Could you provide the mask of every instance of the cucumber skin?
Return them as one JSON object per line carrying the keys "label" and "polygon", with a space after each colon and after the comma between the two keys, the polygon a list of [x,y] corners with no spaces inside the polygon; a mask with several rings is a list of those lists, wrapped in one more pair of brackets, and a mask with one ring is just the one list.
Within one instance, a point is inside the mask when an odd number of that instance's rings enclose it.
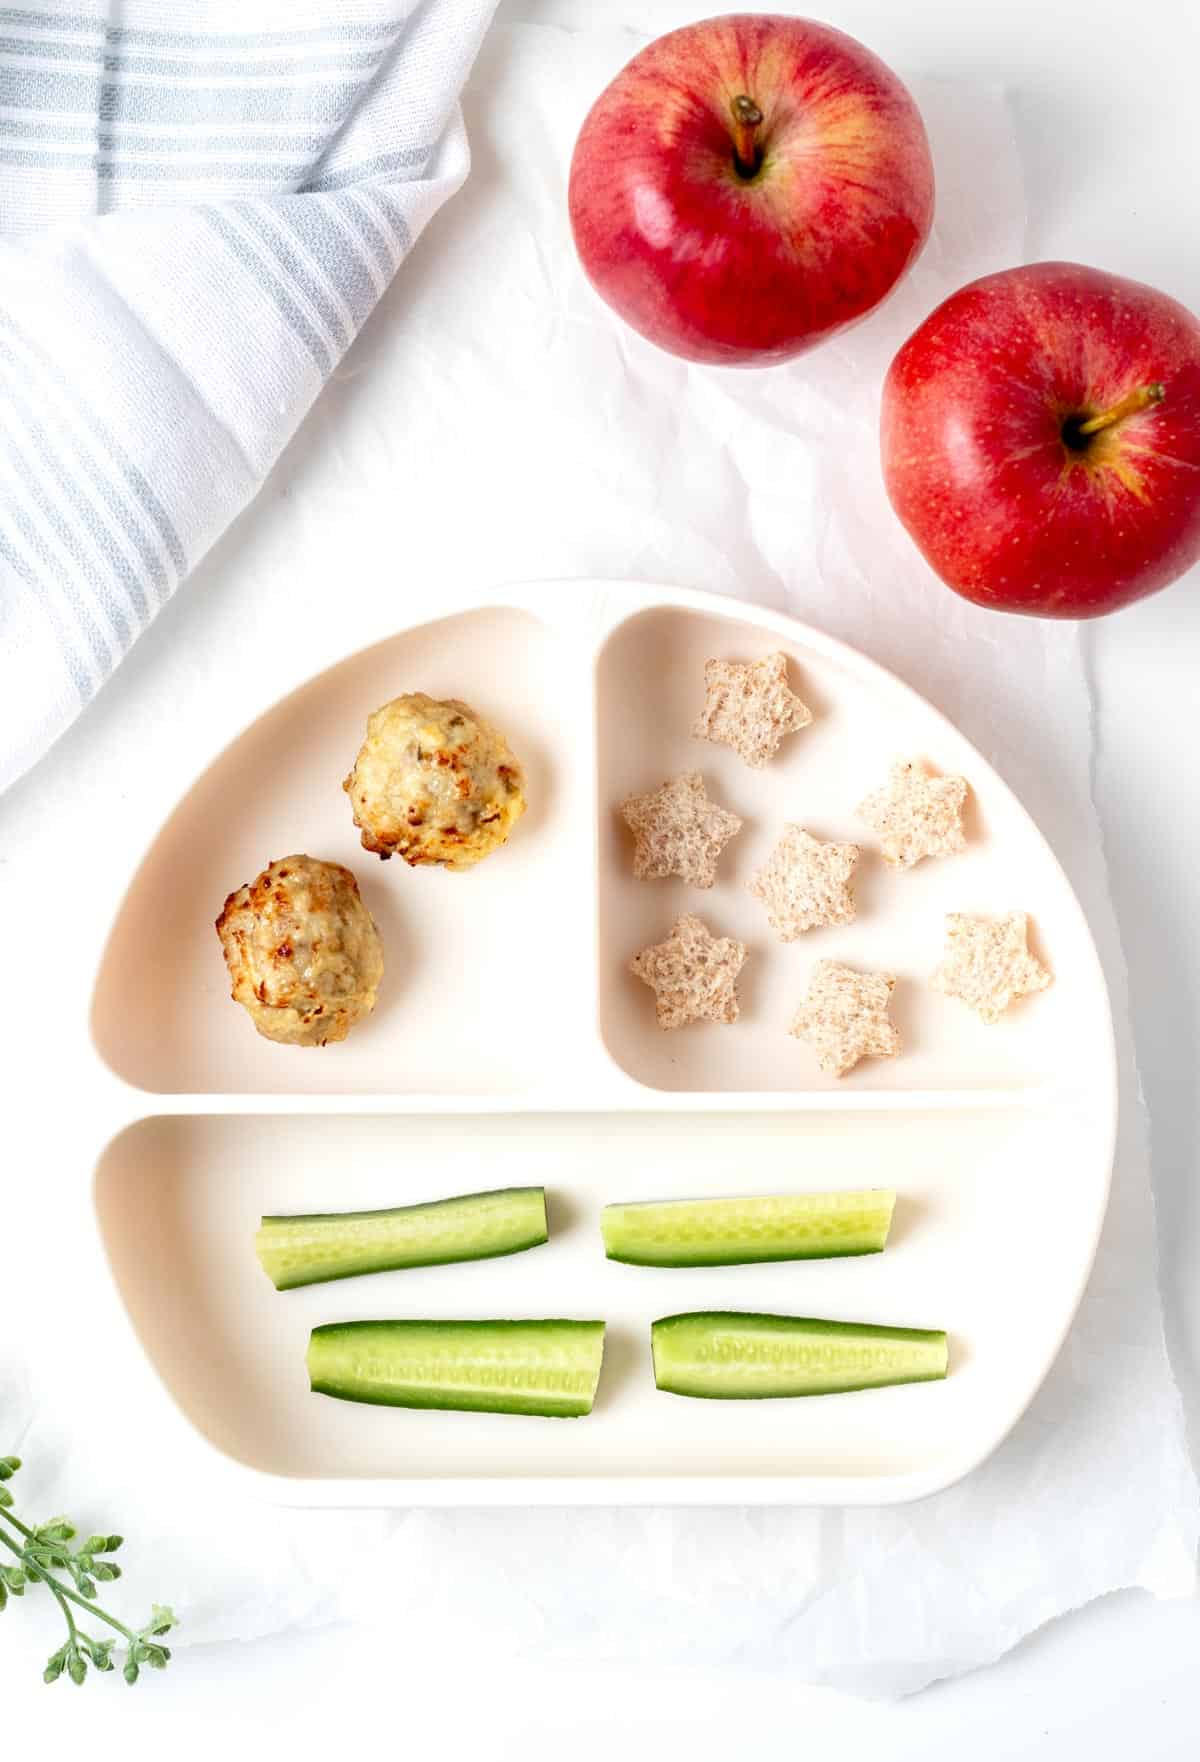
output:
{"label": "cucumber skin", "polygon": [[[605,1332],[604,1321],[551,1318],[527,1320],[418,1320],[353,1321],[320,1325],[312,1330],[307,1356],[312,1392],[363,1403],[408,1408],[486,1412],[560,1418],[584,1417],[591,1411],[602,1363]],[[562,1363],[537,1363],[538,1355],[587,1352],[588,1363],[564,1367],[575,1377],[591,1377],[587,1390],[453,1388],[428,1376],[424,1382],[405,1381],[405,1368],[411,1376],[413,1347],[423,1348],[427,1365],[431,1350],[458,1342],[484,1347],[509,1346],[525,1352],[531,1376],[541,1376],[546,1383],[564,1373]],[[357,1379],[346,1355],[356,1350],[372,1350],[385,1363],[391,1354],[394,1366],[391,1381]],[[519,1359],[510,1367],[520,1373],[524,1368]]]}
{"label": "cucumber skin", "polygon": [[[684,1244],[677,1247],[637,1241],[637,1214],[677,1212],[682,1223],[698,1217],[709,1207],[746,1208],[789,1199],[787,1195],[757,1196],[736,1199],[633,1202],[606,1206],[602,1211],[601,1226],[607,1259],[627,1264],[662,1267],[726,1266],[812,1259],[854,1257],[879,1252],[886,1246],[896,1195],[886,1188],[843,1193],[795,1195],[799,1202],[837,1201],[852,1197],[860,1201],[860,1211],[879,1213],[877,1222],[835,1245],[805,1244],[794,1234],[790,1245],[750,1244],[737,1240],[736,1225],[729,1228],[726,1247],[712,1246],[706,1252]],[[818,1203],[811,1203],[808,1208],[819,1216]],[[796,1221],[794,1232],[801,1230],[801,1220]]]}
{"label": "cucumber skin", "polygon": [[[256,1238],[256,1255],[278,1291],[379,1272],[506,1256],[543,1244],[548,1240],[544,1187],[526,1187],[484,1191],[401,1207],[357,1212],[263,1216]],[[329,1239],[335,1242],[338,1230],[356,1224],[370,1226],[373,1221],[411,1219],[416,1223],[423,1214],[444,1219],[457,1208],[465,1211],[477,1202],[504,1199],[515,1201],[536,1198],[537,1204],[527,1225],[499,1245],[471,1253],[452,1247],[439,1251],[371,1250],[359,1244],[357,1253],[347,1248],[341,1262],[330,1258],[321,1269],[304,1260],[303,1253],[293,1254],[290,1265],[283,1264],[288,1226],[306,1225],[318,1227],[329,1224]]]}
{"label": "cucumber skin", "polygon": [[[662,1318],[651,1324],[651,1341],[656,1387],[665,1392],[688,1397],[716,1399],[753,1399],[813,1396],[943,1379],[948,1372],[948,1347],[945,1332],[745,1312],[689,1312]],[[848,1366],[845,1373],[820,1376],[797,1366],[790,1375],[781,1367],[776,1378],[762,1377],[757,1387],[748,1384],[753,1372],[746,1367],[704,1361],[700,1352],[722,1331],[749,1341],[773,1341],[798,1348],[838,1339],[851,1350],[851,1342],[912,1348],[907,1367],[897,1373],[886,1365],[876,1367],[879,1374],[853,1374],[864,1367]],[[677,1354],[674,1368],[668,1361]]]}

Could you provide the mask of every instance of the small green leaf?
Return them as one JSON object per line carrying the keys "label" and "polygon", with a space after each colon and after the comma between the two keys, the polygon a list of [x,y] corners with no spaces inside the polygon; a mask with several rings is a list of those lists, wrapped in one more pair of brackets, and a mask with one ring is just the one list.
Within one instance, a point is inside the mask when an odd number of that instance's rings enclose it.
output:
{"label": "small green leaf", "polygon": [[91,1535],[86,1540],[76,1551],[77,1555],[85,1555],[92,1556],[106,1553],[108,1546],[108,1537],[101,1535]]}
{"label": "small green leaf", "polygon": [[87,1664],[85,1659],[79,1651],[72,1649],[67,1662],[67,1669],[70,1679],[76,1686],[80,1686],[84,1682],[87,1671]]}
{"label": "small green leaf", "polygon": [[6,1481],[21,1468],[21,1460],[12,1454],[0,1458],[0,1481]]}
{"label": "small green leaf", "polygon": [[34,1533],[37,1540],[53,1543],[67,1542],[73,1539],[77,1532],[68,1519],[60,1516],[50,1519],[46,1523],[36,1526]]}
{"label": "small green leaf", "polygon": [[10,1592],[16,1595],[23,1595],[26,1583],[26,1574],[20,1566],[6,1566],[0,1568],[0,1577],[6,1585]]}
{"label": "small green leaf", "polygon": [[151,1667],[157,1670],[166,1669],[170,1656],[169,1651],[165,1648],[157,1646],[147,1646],[146,1651],[145,1662]]}
{"label": "small green leaf", "polygon": [[91,1599],[95,1597],[97,1588],[95,1583],[85,1575],[80,1574],[76,1579],[77,1588],[84,1597]]}
{"label": "small green leaf", "polygon": [[96,1560],[91,1568],[93,1575],[96,1579],[106,1582],[115,1581],[121,1577],[121,1569],[114,1563],[104,1560]]}
{"label": "small green leaf", "polygon": [[157,1636],[164,1635],[179,1624],[178,1619],[168,1606],[152,1604],[151,1620],[145,1631]]}
{"label": "small green leaf", "polygon": [[138,1681],[139,1673],[139,1666],[132,1653],[127,1658],[123,1670],[124,1680],[132,1686]]}
{"label": "small green leaf", "polygon": [[120,1535],[110,1535],[107,1539],[107,1544],[105,1549],[100,1551],[110,1553],[115,1553],[123,1544],[124,1538]]}
{"label": "small green leaf", "polygon": [[100,1671],[110,1671],[113,1667],[111,1654],[115,1641],[86,1634],[80,1633],[79,1644],[90,1658],[94,1666]]}
{"label": "small green leaf", "polygon": [[0,1613],[3,1613],[7,1606],[8,1598],[8,1591],[5,1583],[0,1579]]}
{"label": "small green leaf", "polygon": [[52,1683],[57,1680],[62,1673],[66,1660],[67,1648],[65,1645],[49,1657],[43,1676],[44,1683]]}
{"label": "small green leaf", "polygon": [[0,1507],[11,1507],[13,1503],[13,1496],[6,1487],[0,1485]]}

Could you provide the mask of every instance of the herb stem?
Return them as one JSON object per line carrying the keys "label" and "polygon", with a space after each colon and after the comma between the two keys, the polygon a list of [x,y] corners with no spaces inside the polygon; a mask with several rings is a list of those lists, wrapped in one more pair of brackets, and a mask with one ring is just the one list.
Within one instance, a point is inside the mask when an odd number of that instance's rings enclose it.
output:
{"label": "herb stem", "polygon": [[[90,1601],[51,1575],[48,1570],[29,1560],[26,1554],[10,1537],[0,1530],[0,1539],[20,1560],[27,1573],[45,1585],[56,1598],[62,1608],[73,1637],[76,1633],[76,1624],[63,1599],[67,1599],[115,1629],[131,1642],[137,1638],[131,1630],[97,1603]],[[4,1509],[0,1511],[0,1518],[15,1524],[26,1535],[35,1540],[34,1533],[13,1516],[9,1510]]]}
{"label": "herb stem", "polygon": [[[43,1568],[28,1560],[23,1550],[16,1545],[8,1535],[0,1531],[0,1539],[21,1562],[23,1570],[30,1576],[45,1584],[58,1603],[67,1623],[71,1640],[75,1641],[78,1636],[78,1630],[72,1613],[64,1597],[65,1587],[59,1585]],[[5,1511],[4,1516],[10,1516]]]}
{"label": "herb stem", "polygon": [[[73,1644],[78,1641],[78,1629],[71,1610],[68,1603],[65,1599],[64,1590],[56,1581],[39,1571],[37,1575],[51,1592],[59,1605],[68,1627],[70,1639]],[[100,1610],[95,1610],[94,1614],[101,1614]]]}
{"label": "herb stem", "polygon": [[[127,1685],[137,1684],[144,1665],[159,1671],[167,1666],[172,1655],[160,1638],[178,1624],[171,1608],[153,1603],[149,1623],[135,1631],[95,1601],[99,1583],[120,1577],[120,1570],[106,1558],[122,1546],[123,1536],[88,1532],[85,1540],[71,1547],[79,1532],[67,1517],[57,1517],[32,1527],[14,1513],[8,1484],[23,1464],[15,1455],[0,1455],[0,1546],[17,1560],[18,1567],[0,1567],[0,1613],[31,1584],[44,1586],[58,1606],[66,1627],[66,1641],[49,1657],[42,1675],[45,1683],[53,1683],[65,1675],[77,1687],[85,1681],[90,1666],[98,1673],[114,1671],[113,1651],[120,1646],[125,1658],[122,1674]],[[98,1636],[79,1624],[75,1609],[112,1629],[118,1638]]]}
{"label": "herb stem", "polygon": [[129,1628],[98,1604],[90,1601],[58,1580],[48,1577],[43,1569],[37,1568],[37,1574],[47,1586],[89,1613],[103,1621],[123,1635],[128,1641],[133,1642],[137,1637]]}
{"label": "herb stem", "polygon": [[33,1541],[37,1539],[34,1531],[22,1522],[9,1507],[0,1507],[0,1519],[10,1524],[29,1540]]}
{"label": "herb stem", "polygon": [[[3,1542],[25,1565],[23,1550],[2,1530],[0,1530],[0,1542]],[[0,1513],[0,1516],[6,1516],[6,1513]]]}

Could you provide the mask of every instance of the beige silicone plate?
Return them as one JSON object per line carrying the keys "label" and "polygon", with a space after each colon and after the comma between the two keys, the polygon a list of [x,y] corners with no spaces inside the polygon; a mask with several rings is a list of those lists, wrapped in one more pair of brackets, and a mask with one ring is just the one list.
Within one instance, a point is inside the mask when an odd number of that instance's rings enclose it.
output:
{"label": "beige silicone plate", "polygon": [[[1102,975],[1084,918],[1056,861],[1024,810],[976,751],[919,697],[861,656],[783,616],[675,589],[583,582],[513,589],[495,603],[446,614],[333,666],[263,715],[195,783],[134,876],[99,969],[92,1015],[116,1132],[99,1160],[94,1198],[119,1296],[166,1389],[222,1462],[268,1495],[300,1503],[733,1502],[884,1503],[921,1496],[955,1481],[993,1450],[1029,1402],[1061,1343],[1086,1281],[1105,1208],[1114,1142],[1116,1089],[1111,1024]],[[602,1315],[610,1328],[598,1404],[585,1422],[359,1408],[309,1395],[303,1361],[310,1326],[351,1316]],[[502,727],[527,767],[531,808],[507,848],[467,875],[412,871],[361,852],[341,787],[370,709],[407,689],[467,698]],[[300,849],[351,864],[385,940],[388,966],[378,1012],[343,1045],[310,1052],[270,1046],[231,1003],[212,921],[227,892],[273,858]],[[654,1316],[695,1307],[750,1308],[941,1328],[952,1336],[946,1383],[795,1402],[687,1402],[654,1391],[647,1334]],[[603,1259],[597,1217],[605,1200],[889,1183],[901,1193],[893,1239],[884,1255],[840,1262],[676,1271],[620,1267]],[[548,1187],[552,1242],[520,1257],[274,1293],[252,1253],[261,1213],[375,1207],[532,1180]],[[712,795],[746,819],[709,892],[633,880],[616,802],[686,767],[703,771]],[[827,956],[892,970],[905,1055],[830,1081],[785,1030],[815,961]],[[929,987],[947,910],[1026,911],[1057,983],[989,1028]],[[739,1024],[662,1033],[627,960],[686,909],[749,944]],[[708,656],[750,660],[782,646],[816,719],[761,773],[689,735]],[[745,884],[786,820],[864,844],[857,923],[777,944]],[[968,852],[897,876],[883,867],[852,810],[898,755],[918,756],[971,782]]]}

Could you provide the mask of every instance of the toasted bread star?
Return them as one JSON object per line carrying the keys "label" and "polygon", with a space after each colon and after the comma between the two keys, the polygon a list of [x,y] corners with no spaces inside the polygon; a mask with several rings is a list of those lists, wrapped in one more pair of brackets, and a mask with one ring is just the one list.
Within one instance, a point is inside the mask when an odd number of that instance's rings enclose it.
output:
{"label": "toasted bread star", "polygon": [[655,991],[658,1023],[662,1029],[674,1029],[695,1021],[735,1022],[739,1013],[735,982],[746,957],[745,945],[731,938],[714,938],[699,918],[689,914],[679,917],[666,941],[646,948],[634,957],[629,969]]}
{"label": "toasted bread star", "polygon": [[960,998],[987,1023],[996,1023],[1015,998],[1050,986],[1053,975],[1027,950],[1027,915],[1018,912],[999,917],[954,913],[947,915],[947,944],[943,960],[933,977],[933,985],[946,995]]}
{"label": "toasted bread star", "polygon": [[784,942],[791,942],[813,927],[853,922],[856,913],[851,878],[861,852],[856,845],[820,841],[795,824],[788,824],[767,863],[749,882],[749,891],[765,904],[769,923]]}
{"label": "toasted bread star", "polygon": [[635,836],[633,870],[635,877],[647,879],[676,875],[693,886],[708,889],[714,884],[717,861],[725,844],[742,829],[742,819],[709,800],[701,774],[693,772],[675,776],[651,793],[624,800],[619,811]]}
{"label": "toasted bread star", "polygon": [[919,763],[900,760],[891,765],[887,787],[870,794],[856,810],[864,823],[881,836],[883,858],[892,868],[907,869],[924,858],[960,852],[966,845],[961,815],[968,789],[965,779],[957,776],[933,776]]}
{"label": "toasted bread star", "polygon": [[864,1057],[894,1057],[901,1051],[901,1037],[886,1013],[895,981],[891,975],[859,972],[826,959],[815,965],[807,997],[793,1020],[789,1033],[814,1047],[821,1070],[838,1078],[846,1074]]}
{"label": "toasted bread star", "polygon": [[787,658],[779,651],[758,662],[747,664],[710,660],[705,663],[706,702],[692,729],[694,737],[731,746],[749,765],[760,769],[774,756],[784,735],[803,728],[813,720],[811,711],[787,684]]}

